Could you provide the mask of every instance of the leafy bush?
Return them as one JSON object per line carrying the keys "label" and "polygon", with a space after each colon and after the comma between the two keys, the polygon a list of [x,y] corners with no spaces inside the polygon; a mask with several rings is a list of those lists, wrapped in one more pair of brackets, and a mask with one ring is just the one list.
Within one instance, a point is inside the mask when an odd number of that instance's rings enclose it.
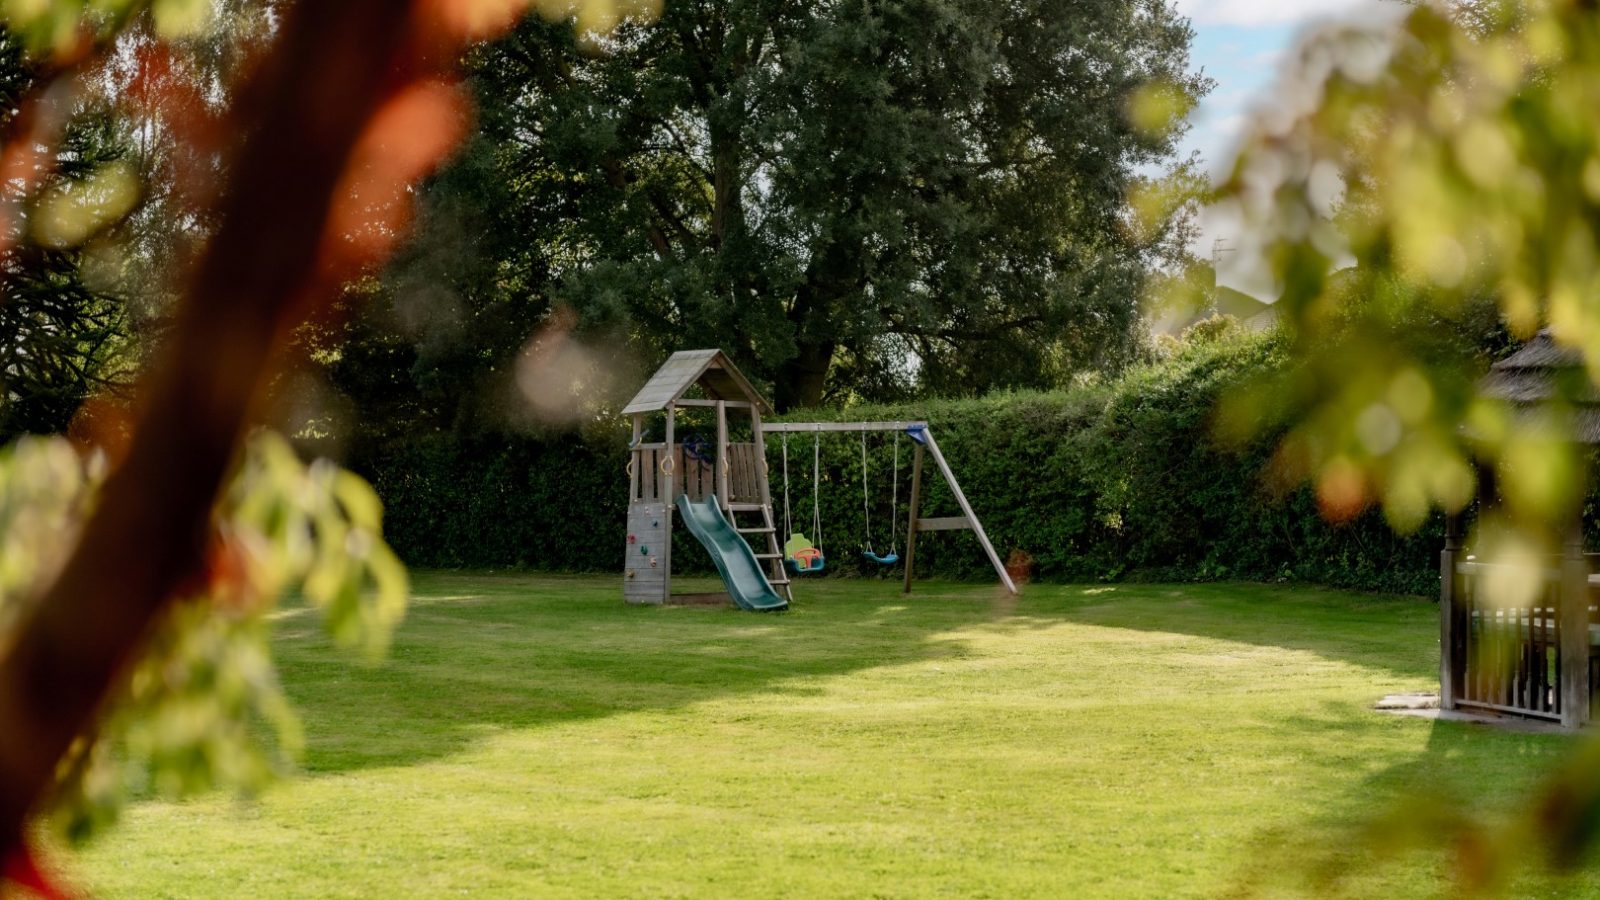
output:
{"label": "leafy bush", "polygon": [[[1428,593],[1434,590],[1441,527],[1436,518],[1412,535],[1396,536],[1376,513],[1337,528],[1323,522],[1307,489],[1273,493],[1263,475],[1277,436],[1267,433],[1245,448],[1220,449],[1213,437],[1213,409],[1245,379],[1266,376],[1285,363],[1280,338],[1225,332],[1193,336],[1160,361],[1131,370],[1114,381],[1052,391],[798,413],[797,421],[926,419],[1002,558],[1020,549],[1034,558],[1041,581],[1289,579],[1365,589]],[[355,463],[386,500],[388,538],[409,563],[425,566],[590,571],[620,570],[624,545],[626,438],[620,426],[598,438],[426,438]],[[821,435],[822,544],[834,573],[894,576],[866,560],[859,434]],[[916,574],[979,579],[993,576],[972,535],[957,531],[919,536]],[[868,434],[868,491],[875,549],[885,553],[890,541],[893,436]],[[790,436],[791,505],[798,529],[811,531],[811,436]],[[957,515],[956,504],[929,459],[924,467],[924,516]],[[900,438],[898,550],[902,553],[913,444]],[[772,435],[768,447],[777,517],[782,522],[781,441]],[[705,571],[703,552],[686,541],[675,546],[674,570]]]}

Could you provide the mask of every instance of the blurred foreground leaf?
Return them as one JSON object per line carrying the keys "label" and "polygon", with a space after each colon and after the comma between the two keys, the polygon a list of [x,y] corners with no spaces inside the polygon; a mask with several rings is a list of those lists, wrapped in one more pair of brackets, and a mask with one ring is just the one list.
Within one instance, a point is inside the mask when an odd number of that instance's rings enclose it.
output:
{"label": "blurred foreground leaf", "polygon": [[[291,768],[303,746],[302,728],[279,683],[270,652],[271,616],[285,592],[299,591],[320,614],[325,627],[340,645],[359,648],[367,659],[380,658],[405,609],[407,573],[381,537],[381,507],[372,489],[356,476],[323,460],[306,465],[278,434],[258,432],[217,510],[207,568],[159,629],[97,733],[82,738],[61,766],[55,806],[57,822],[68,839],[82,840],[113,820],[126,797],[151,791],[175,798],[222,787],[251,795]],[[64,438],[27,438],[0,453],[0,639],[58,567],[92,505],[105,469],[97,454],[85,458]]]}
{"label": "blurred foreground leaf", "polygon": [[[1246,245],[1260,254],[1282,292],[1277,307],[1295,362],[1280,377],[1233,398],[1218,414],[1224,435],[1236,439],[1287,426],[1277,462],[1279,471],[1314,484],[1324,516],[1342,522],[1377,504],[1397,531],[1416,530],[1434,508],[1459,513],[1471,503],[1479,473],[1492,478],[1503,504],[1480,512],[1470,544],[1480,559],[1506,564],[1483,589],[1504,602],[1532,602],[1548,559],[1581,511],[1586,471],[1576,438],[1579,412],[1600,400],[1600,20],[1590,2],[1474,2],[1419,4],[1393,29],[1332,29],[1307,40],[1274,110],[1260,117],[1218,199],[1252,226]],[[1466,811],[1407,806],[1365,836],[1372,844],[1449,843],[1457,852],[1458,889],[1492,890],[1510,868],[1530,862],[1578,863],[1592,843],[1600,816],[1600,749],[1591,742],[1547,782],[1532,807],[1506,824],[1486,826]],[[1495,357],[1548,328],[1554,361],[1576,361],[1576,367],[1553,366],[1535,390],[1510,402],[1486,397],[1479,382]]]}

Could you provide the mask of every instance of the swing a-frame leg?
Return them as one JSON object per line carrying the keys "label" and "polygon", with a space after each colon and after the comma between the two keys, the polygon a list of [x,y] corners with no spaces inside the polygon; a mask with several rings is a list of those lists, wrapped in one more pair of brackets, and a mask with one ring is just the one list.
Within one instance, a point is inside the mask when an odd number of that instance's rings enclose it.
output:
{"label": "swing a-frame leg", "polygon": [[[911,593],[916,538],[919,532],[962,530],[969,530],[974,532],[1003,585],[1013,595],[1017,593],[1017,588],[1005,568],[937,444],[930,429],[924,428],[922,432],[923,440],[915,445],[912,468],[912,484],[908,518],[903,593]],[[922,498],[922,476],[925,452],[931,456],[963,513],[961,516],[925,518],[920,516],[920,505]]]}
{"label": "swing a-frame leg", "polygon": [[915,443],[913,453],[911,494],[910,494],[903,579],[903,593],[911,593],[914,567],[915,546],[917,531],[916,526],[919,514],[921,497],[921,484],[924,456],[925,452],[921,443]]}

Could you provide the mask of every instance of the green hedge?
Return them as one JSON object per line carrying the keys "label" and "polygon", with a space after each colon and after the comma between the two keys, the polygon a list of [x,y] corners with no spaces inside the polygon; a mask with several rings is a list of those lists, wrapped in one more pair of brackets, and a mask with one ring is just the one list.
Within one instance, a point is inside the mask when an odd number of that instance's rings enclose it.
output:
{"label": "green hedge", "polygon": [[584,441],[574,436],[545,441],[496,437],[456,441],[446,435],[432,435],[390,446],[352,461],[352,467],[369,478],[385,504],[385,534],[407,564],[426,567],[517,568],[575,572],[621,570],[621,538],[626,507],[626,484],[622,475],[626,441],[620,438],[609,444]]}
{"label": "green hedge", "polygon": [[[1273,437],[1237,453],[1222,452],[1210,440],[1210,414],[1225,391],[1278,365],[1280,350],[1274,337],[1237,335],[1186,347],[1170,360],[1134,370],[1114,382],[1048,393],[1022,393],[898,406],[860,406],[799,419],[926,418],[1002,558],[1019,549],[1035,558],[1037,579],[1054,581],[1255,579],[1308,581],[1346,587],[1418,593],[1433,592],[1441,528],[1436,520],[1413,536],[1395,536],[1375,513],[1340,528],[1322,522],[1308,491],[1269,497],[1258,478]],[[416,566],[592,571],[620,571],[625,534],[625,437],[620,426],[597,439],[425,438],[353,463],[373,481],[387,505],[386,532],[405,560]],[[859,435],[822,436],[823,545],[834,573],[892,575],[861,559],[863,520]],[[918,544],[917,574],[979,579],[993,577],[972,535],[959,532],[923,535]],[[869,489],[876,550],[889,547],[892,443],[885,435],[869,436]],[[797,434],[790,439],[791,495],[796,522],[810,523],[811,437]],[[929,462],[924,515],[952,515],[957,510]],[[675,569],[704,571],[703,553],[687,542],[675,546]],[[911,443],[901,440],[900,515],[909,492]],[[768,451],[781,520],[779,441],[773,438]]]}

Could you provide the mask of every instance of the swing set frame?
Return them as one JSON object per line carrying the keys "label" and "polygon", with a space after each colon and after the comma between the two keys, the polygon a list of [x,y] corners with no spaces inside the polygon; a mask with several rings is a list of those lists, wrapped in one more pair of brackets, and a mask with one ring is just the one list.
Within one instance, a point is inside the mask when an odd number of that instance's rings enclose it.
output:
{"label": "swing set frame", "polygon": [[[1015,596],[1017,588],[999,557],[941,451],[927,421],[908,421],[819,422],[815,423],[780,422],[760,422],[756,427],[762,433],[839,433],[896,432],[905,433],[913,441],[912,482],[907,521],[903,587],[903,593],[911,593],[916,537],[919,532],[966,530],[974,532],[1004,587]],[[963,513],[959,516],[925,518],[920,516],[924,455],[930,456]]]}

